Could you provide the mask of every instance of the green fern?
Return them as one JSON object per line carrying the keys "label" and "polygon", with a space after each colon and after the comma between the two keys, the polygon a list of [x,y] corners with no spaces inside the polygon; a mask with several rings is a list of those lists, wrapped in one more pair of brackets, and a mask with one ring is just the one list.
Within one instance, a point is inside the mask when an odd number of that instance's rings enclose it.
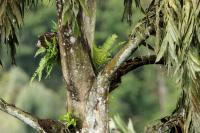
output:
{"label": "green fern", "polygon": [[47,48],[42,47],[38,49],[35,55],[35,57],[41,54],[44,54],[43,58],[41,59],[38,67],[34,73],[31,79],[31,83],[37,76],[39,81],[40,81],[43,75],[43,71],[47,72],[46,73],[46,79],[49,76],[53,68],[54,67],[59,56],[59,52],[57,46],[57,41],[55,36],[52,40],[52,42],[47,41],[46,37],[45,40],[46,45],[47,43]]}
{"label": "green fern", "polygon": [[115,45],[114,44],[117,38],[117,36],[118,35],[114,34],[113,35],[107,38],[105,42],[104,42],[102,46],[98,47],[95,43],[93,46],[93,60],[94,64],[97,69],[101,68],[101,66],[105,64],[111,59],[113,54],[120,48],[118,47],[121,47],[124,42],[121,42]]}

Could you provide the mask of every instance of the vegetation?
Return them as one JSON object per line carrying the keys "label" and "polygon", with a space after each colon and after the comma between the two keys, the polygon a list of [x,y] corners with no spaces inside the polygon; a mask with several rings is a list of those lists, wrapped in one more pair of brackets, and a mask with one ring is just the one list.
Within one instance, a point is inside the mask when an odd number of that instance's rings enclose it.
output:
{"label": "vegetation", "polygon": [[93,46],[93,57],[92,55],[93,61],[94,63],[96,68],[98,69],[104,65],[110,60],[108,59],[111,59],[114,53],[118,50],[120,49],[118,48],[122,47],[122,44],[126,42],[122,42],[118,44],[115,44],[116,38],[117,40],[117,35],[115,34],[114,33],[111,37],[107,38],[105,42],[101,45],[103,46],[98,47],[95,43]]}
{"label": "vegetation", "polygon": [[46,77],[48,77],[49,76],[59,57],[59,53],[58,51],[56,37],[53,37],[52,40],[52,42],[49,41],[45,38],[46,47],[40,47],[37,51],[35,55],[36,58],[39,55],[44,53],[45,54],[43,58],[41,60],[37,69],[31,79],[31,83],[35,78],[37,75],[39,80],[40,81],[42,77],[42,74],[45,68],[46,68]]}
{"label": "vegetation", "polygon": [[69,128],[71,126],[76,127],[77,123],[75,119],[72,117],[71,113],[67,112],[67,114],[60,117],[60,120],[64,122],[67,128]]}
{"label": "vegetation", "polygon": [[[200,6],[199,0],[193,0],[189,1],[185,0],[172,0],[149,1],[143,5],[141,0],[135,0],[135,5],[142,14],[141,18],[130,32],[128,37],[119,33],[123,30],[110,32],[115,33],[119,36],[120,40],[126,40],[121,44],[114,44],[116,36],[107,37],[101,38],[98,43],[94,43],[94,35],[96,16],[96,1],[72,0],[65,2],[61,0],[56,0],[57,12],[58,27],[56,31],[50,33],[53,37],[46,34],[42,35],[45,45],[42,43],[37,53],[45,53],[33,78],[37,76],[41,79],[44,68],[49,76],[55,62],[60,62],[62,71],[63,77],[67,86],[67,97],[65,101],[67,104],[67,112],[71,112],[73,117],[77,119],[76,122],[68,114],[64,122],[50,119],[42,119],[34,116],[0,99],[0,109],[5,112],[16,117],[35,129],[40,132],[69,132],[65,123],[76,123],[73,130],[84,132],[104,132],[108,131],[108,94],[117,88],[121,82],[121,77],[131,71],[141,66],[149,64],[161,64],[165,65],[169,73],[176,80],[181,92],[176,108],[171,115],[162,118],[153,124],[146,127],[145,132],[199,132],[199,90],[199,75],[200,65],[199,60],[200,56],[198,51],[200,42],[199,36],[200,24],[199,18]],[[18,42],[17,36],[24,18],[24,11],[28,9],[33,9],[34,6],[38,6],[37,1],[12,1],[7,0],[2,2],[0,7],[1,27],[1,42],[9,45],[11,50],[12,63],[16,63],[14,57],[16,49],[15,47]],[[130,25],[132,24],[133,0],[125,0],[120,6],[124,5],[124,11],[122,17],[122,21],[126,20]],[[119,118],[114,117],[115,123],[123,133],[130,129],[134,132],[133,128],[129,127],[129,129],[124,126],[123,122],[119,122]],[[106,3],[112,8],[114,2],[110,1]],[[101,10],[105,10],[105,3],[102,3]],[[140,100],[150,106],[148,102],[141,98]],[[120,91],[126,94],[125,99],[130,95],[124,91]],[[145,88],[139,82],[138,87]],[[101,26],[101,18],[97,25]],[[103,44],[101,41],[108,38]],[[163,100],[159,98],[161,105]],[[163,83],[159,81],[162,88]],[[145,92],[141,92],[137,94],[144,94]],[[19,112],[21,113],[17,114],[11,112]],[[148,77],[145,72],[145,77]]]}

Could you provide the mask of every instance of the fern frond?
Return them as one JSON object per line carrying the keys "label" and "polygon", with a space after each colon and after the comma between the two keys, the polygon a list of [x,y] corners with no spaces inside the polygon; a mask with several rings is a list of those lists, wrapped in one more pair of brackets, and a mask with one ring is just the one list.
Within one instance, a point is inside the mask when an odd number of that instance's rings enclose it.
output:
{"label": "fern frond", "polygon": [[118,36],[115,34],[113,34],[113,36],[112,34],[110,38],[109,36],[103,44],[101,48],[105,51],[110,51],[112,47]]}
{"label": "fern frond", "polygon": [[42,47],[41,47],[36,51],[35,56],[36,57],[41,54],[45,52],[46,52],[46,48]]}
{"label": "fern frond", "polygon": [[45,37],[45,41],[47,45],[47,47],[42,47],[36,51],[35,57],[41,54],[44,54],[43,58],[41,58],[40,62],[38,67],[34,73],[31,79],[31,83],[37,76],[39,81],[40,81],[42,77],[44,70],[46,73],[46,78],[51,74],[52,70],[57,62],[59,56],[59,52],[57,46],[57,42],[56,37],[53,37],[52,41],[47,41],[47,40]]}
{"label": "fern frond", "polygon": [[117,36],[118,35],[114,34],[112,35],[106,39],[106,41],[101,45],[103,46],[97,46],[95,43],[93,46],[93,61],[96,68],[99,69],[111,59],[113,54],[117,51],[123,46],[124,42],[119,42],[121,43],[113,44],[116,42]]}

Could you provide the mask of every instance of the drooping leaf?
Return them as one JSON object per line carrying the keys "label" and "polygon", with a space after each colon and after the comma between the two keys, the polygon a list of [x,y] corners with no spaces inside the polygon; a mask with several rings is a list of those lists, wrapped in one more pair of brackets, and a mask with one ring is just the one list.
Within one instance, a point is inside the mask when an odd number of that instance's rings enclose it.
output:
{"label": "drooping leaf", "polygon": [[164,54],[167,49],[168,42],[167,44],[166,40],[163,40],[163,42],[160,48],[158,55],[157,54],[156,62],[160,61],[160,60],[164,55]]}
{"label": "drooping leaf", "polygon": [[3,44],[8,44],[9,48],[10,46],[10,50],[12,61],[12,63],[15,63],[16,45],[18,44],[18,35],[19,30],[23,24],[24,14],[26,9],[30,9],[32,6],[36,6],[39,0],[1,0],[0,3],[0,43]]}
{"label": "drooping leaf", "polygon": [[130,26],[132,22],[131,18],[132,16],[132,0],[124,0],[124,10],[122,18],[122,23],[126,18],[126,20],[129,24]]}

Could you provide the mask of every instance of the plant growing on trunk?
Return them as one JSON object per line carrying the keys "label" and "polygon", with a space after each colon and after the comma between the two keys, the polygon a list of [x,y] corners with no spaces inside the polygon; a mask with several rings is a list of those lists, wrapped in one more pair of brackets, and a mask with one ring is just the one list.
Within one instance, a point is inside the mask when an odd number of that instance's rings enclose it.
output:
{"label": "plant growing on trunk", "polygon": [[[71,112],[76,123],[73,131],[78,131],[84,133],[105,133],[109,131],[108,120],[108,94],[116,88],[120,82],[121,77],[130,71],[144,65],[151,64],[162,64],[166,66],[170,73],[177,78],[178,87],[182,89],[182,93],[176,109],[170,117],[161,118],[160,122],[146,128],[146,132],[200,132],[200,100],[199,85],[200,57],[199,53],[200,35],[200,14],[200,0],[151,0],[148,8],[143,10],[140,0],[135,0],[135,4],[145,15],[133,29],[128,38],[113,56],[109,56],[112,51],[111,45],[113,45],[114,40],[114,36],[109,39],[105,46],[93,50],[95,27],[97,0],[56,0],[57,12],[57,23],[58,27],[57,32],[53,32],[48,34],[44,34],[43,39],[43,44],[41,38],[39,47],[48,53],[43,57],[43,65],[40,64],[39,69],[36,73],[41,77],[41,72],[44,68],[44,64],[47,64],[47,75],[52,68],[50,59],[59,59],[61,66],[63,75],[66,85],[67,97],[66,101],[67,105],[67,112]],[[17,32],[20,28],[23,22],[24,10],[37,5],[38,0],[25,0],[21,1],[15,0],[5,0],[0,2],[0,31],[1,41],[9,45],[11,50],[12,63],[15,63],[14,57],[15,53],[15,45],[18,44],[17,37]],[[40,119],[0,99],[0,109],[5,112],[21,120],[35,129],[40,132],[49,133],[70,132],[66,127],[65,123],[59,121],[47,119]],[[132,8],[133,0],[124,0],[124,11],[122,20],[127,20],[131,25]],[[143,56],[133,57],[133,53],[144,43],[146,48],[152,50],[154,54]],[[156,37],[155,41],[155,45],[150,46],[145,44],[147,39],[152,36]],[[59,55],[56,51],[56,58],[49,58],[54,56],[52,49],[59,51]],[[105,48],[105,55],[98,54],[98,52]],[[54,43],[57,46],[50,47]],[[53,43],[48,44],[52,40]]]}

